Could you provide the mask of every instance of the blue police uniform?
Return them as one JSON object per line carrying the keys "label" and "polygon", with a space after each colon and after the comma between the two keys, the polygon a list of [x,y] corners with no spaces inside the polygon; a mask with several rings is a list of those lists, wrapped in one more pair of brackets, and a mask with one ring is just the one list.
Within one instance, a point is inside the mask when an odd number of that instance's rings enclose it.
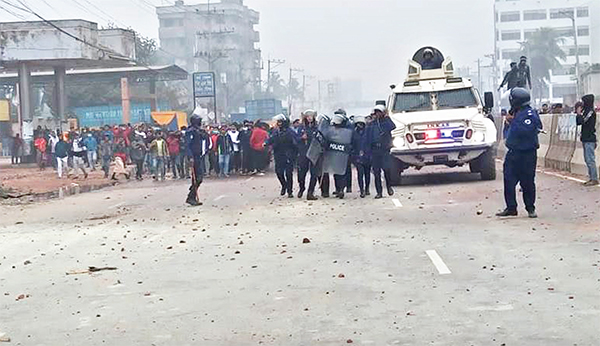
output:
{"label": "blue police uniform", "polygon": [[357,171],[359,188],[361,193],[361,197],[371,194],[369,190],[370,186],[371,159],[369,155],[370,151],[367,144],[366,132],[366,128],[362,128],[356,127],[352,139],[352,146],[351,161],[355,166]]}
{"label": "blue police uniform", "polygon": [[508,150],[505,157],[504,166],[504,195],[508,212],[516,212],[517,208],[516,193],[515,194],[516,185],[520,183],[523,193],[523,197],[527,212],[535,212],[535,205],[536,193],[535,180],[537,157],[537,150],[539,147],[538,133],[542,130],[542,124],[538,112],[529,106],[525,106],[518,111],[506,130],[506,146]]}
{"label": "blue police uniform", "polygon": [[292,197],[293,189],[293,174],[294,162],[297,155],[297,142],[296,133],[288,127],[275,129],[267,140],[266,145],[272,145],[275,165],[275,170],[282,187],[282,195],[284,195],[286,191],[290,197]]}
{"label": "blue police uniform", "polygon": [[[306,155],[310,146],[316,130],[316,123],[311,124],[304,124],[297,128],[297,134],[298,156],[297,167],[297,171],[299,187],[300,189],[298,198],[301,197],[306,188],[306,177],[308,172],[311,171],[311,176],[309,184],[314,184],[311,191],[309,187],[309,192],[314,190],[318,178],[318,174],[316,171],[314,166]],[[306,134],[306,140],[301,138]]]}
{"label": "blue police uniform", "polygon": [[389,193],[391,190],[389,171],[390,155],[390,150],[392,146],[392,138],[391,133],[396,127],[395,123],[388,117],[384,117],[383,119],[375,119],[366,127],[366,139],[367,145],[372,162],[372,167],[374,175],[374,180],[378,196],[382,194],[382,189],[381,173],[383,170],[386,181]]}
{"label": "blue police uniform", "polygon": [[187,143],[186,152],[187,156],[193,159],[192,173],[192,182],[189,190],[188,199],[188,203],[193,204],[198,203],[197,191],[203,181],[204,171],[204,157],[210,148],[210,141],[207,132],[197,127],[190,127],[186,132],[186,145]]}

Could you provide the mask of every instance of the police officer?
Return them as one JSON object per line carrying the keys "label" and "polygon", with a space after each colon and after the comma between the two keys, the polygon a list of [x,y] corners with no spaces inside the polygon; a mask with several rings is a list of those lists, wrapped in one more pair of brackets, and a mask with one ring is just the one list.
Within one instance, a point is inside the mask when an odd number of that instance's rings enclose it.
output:
{"label": "police officer", "polygon": [[276,128],[264,144],[273,146],[273,152],[275,164],[275,170],[281,185],[281,196],[283,196],[287,193],[289,198],[293,198],[293,171],[295,159],[297,155],[297,149],[296,134],[290,127],[290,121],[285,115],[279,114],[272,119],[276,122]]}
{"label": "police officer", "polygon": [[520,183],[523,193],[523,197],[526,209],[530,218],[537,218],[535,206],[536,193],[535,180],[537,157],[537,150],[539,146],[538,134],[542,129],[542,124],[537,111],[530,106],[531,95],[526,89],[517,87],[512,90],[509,98],[511,106],[511,115],[507,116],[508,126],[506,132],[506,146],[508,150],[505,157],[504,166],[504,195],[507,209],[495,215],[500,217],[517,216],[516,185]]}
{"label": "police officer", "polygon": [[329,173],[334,175],[335,191],[336,198],[343,199],[345,195],[345,190],[347,186],[347,173],[349,158],[352,147],[352,140],[353,130],[348,124],[348,120],[346,113],[343,109],[339,109],[334,114],[331,120],[331,126],[323,133],[325,137],[326,143],[323,162],[323,169],[324,173]]}
{"label": "police officer", "polygon": [[310,170],[310,180],[309,185],[314,183],[312,194],[308,194],[307,199],[312,200],[316,199],[314,196],[314,188],[318,179],[318,174],[315,168],[315,165],[307,158],[307,152],[312,142],[314,135],[317,130],[317,121],[316,123],[317,112],[311,109],[307,109],[302,114],[300,126],[297,129],[298,156],[297,165],[297,175],[299,187],[298,198],[302,198],[306,188],[306,176]]}
{"label": "police officer", "polygon": [[321,196],[325,198],[329,198],[329,177],[328,173],[324,172],[323,166],[324,160],[324,154],[327,142],[325,135],[331,126],[331,118],[328,116],[323,114],[319,114],[316,119],[317,126],[312,133],[311,142],[307,151],[306,156],[309,159],[312,166],[311,173],[311,177],[308,189],[307,196],[307,200],[318,200],[314,193],[318,181],[320,185]]}
{"label": "police officer", "polygon": [[369,191],[370,181],[371,161],[369,156],[369,152],[366,142],[366,120],[364,116],[355,117],[354,124],[354,131],[352,141],[352,147],[351,160],[356,168],[357,172],[358,183],[360,191],[360,197],[364,198],[371,193]]}
{"label": "police officer", "polygon": [[392,196],[394,192],[390,182],[389,167],[391,158],[390,153],[392,146],[392,138],[391,133],[396,127],[395,123],[390,119],[386,112],[385,106],[381,105],[376,105],[372,115],[373,119],[366,130],[366,139],[367,145],[372,161],[372,167],[374,175],[374,180],[377,193],[374,199],[379,199],[383,198],[383,190],[381,176],[383,170],[385,177],[388,195]]}
{"label": "police officer", "polygon": [[211,141],[207,132],[201,128],[202,124],[202,120],[200,116],[196,115],[192,115],[190,119],[190,126],[185,133],[187,146],[187,155],[190,159],[190,164],[192,168],[192,181],[186,203],[192,206],[198,206],[203,204],[198,199],[198,189],[203,182],[204,170],[204,162],[205,156],[211,148]]}

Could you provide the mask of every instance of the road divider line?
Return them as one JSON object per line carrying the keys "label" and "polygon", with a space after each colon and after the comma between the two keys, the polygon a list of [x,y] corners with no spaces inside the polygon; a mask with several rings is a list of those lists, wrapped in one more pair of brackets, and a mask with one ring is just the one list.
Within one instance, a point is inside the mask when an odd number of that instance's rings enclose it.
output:
{"label": "road divider line", "polygon": [[[564,179],[580,183],[584,183],[587,181],[585,180],[566,175],[554,172],[548,171],[546,171],[542,169],[536,169],[536,172],[539,173]],[[496,159],[497,162],[501,163],[504,162],[500,159]],[[600,185],[597,186],[600,187]]]}
{"label": "road divider line", "polygon": [[427,250],[426,253],[438,271],[440,275],[444,275],[451,274],[451,271],[443,261],[439,255],[435,250]]}
{"label": "road divider line", "polygon": [[394,202],[395,207],[399,208],[403,207],[402,203],[398,200],[400,199],[392,199],[393,204]]}
{"label": "road divider line", "polygon": [[225,198],[227,197],[226,195],[222,195],[217,197],[214,199],[215,202]]}

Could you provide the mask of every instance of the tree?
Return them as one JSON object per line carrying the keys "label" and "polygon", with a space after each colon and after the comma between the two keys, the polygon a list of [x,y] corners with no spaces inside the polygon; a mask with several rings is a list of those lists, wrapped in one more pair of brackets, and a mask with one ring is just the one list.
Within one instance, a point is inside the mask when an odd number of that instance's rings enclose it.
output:
{"label": "tree", "polygon": [[521,43],[521,51],[523,55],[527,56],[531,67],[533,94],[533,99],[541,99],[544,91],[548,89],[548,84],[550,80],[550,70],[562,67],[561,61],[566,61],[566,54],[563,50],[560,45],[564,43],[564,38],[560,36],[556,31],[550,28],[540,28],[532,34],[526,41]]}

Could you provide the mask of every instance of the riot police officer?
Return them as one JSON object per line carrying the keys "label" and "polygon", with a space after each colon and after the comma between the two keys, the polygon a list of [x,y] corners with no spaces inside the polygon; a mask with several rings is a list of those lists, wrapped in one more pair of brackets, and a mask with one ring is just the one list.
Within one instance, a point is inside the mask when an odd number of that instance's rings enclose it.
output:
{"label": "riot police officer", "polygon": [[348,124],[348,119],[344,110],[338,109],[334,114],[331,120],[331,125],[324,134],[326,141],[326,145],[324,153],[323,166],[323,171],[334,175],[335,191],[336,198],[343,199],[345,195],[345,190],[347,187],[347,172],[352,143],[353,130]]}
{"label": "riot police officer", "polygon": [[204,174],[204,160],[206,153],[211,149],[211,141],[205,130],[201,128],[202,124],[202,120],[200,116],[196,115],[192,115],[190,119],[190,126],[185,133],[186,137],[187,149],[186,147],[187,155],[191,159],[192,177],[192,181],[186,202],[192,206],[198,206],[203,204],[198,199],[198,189],[202,183]]}
{"label": "riot police officer", "polygon": [[367,147],[369,151],[372,162],[372,167],[374,175],[374,181],[377,192],[375,199],[383,198],[383,190],[381,176],[381,172],[384,172],[388,195],[392,196],[394,191],[391,185],[389,167],[391,158],[390,153],[392,146],[392,139],[391,132],[396,128],[395,124],[386,113],[386,108],[382,105],[377,105],[372,112],[373,120],[366,129],[366,137]]}
{"label": "riot police officer", "polygon": [[[307,109],[302,114],[300,126],[297,129],[298,156],[297,165],[297,175],[299,187],[298,198],[302,198],[303,194],[306,189],[306,176],[310,170],[310,181],[314,181],[315,186],[316,184],[318,176],[314,166],[307,156],[307,152],[312,142],[316,130],[317,132],[317,121],[316,123],[317,112],[311,109]],[[309,200],[314,200],[314,196],[310,196]]]}
{"label": "riot police officer", "polygon": [[526,89],[517,87],[512,90],[509,98],[511,105],[511,116],[507,117],[506,143],[507,151],[504,163],[504,195],[507,209],[495,215],[500,217],[511,216],[517,216],[516,185],[520,183],[522,189],[525,206],[530,218],[537,218],[535,206],[536,192],[535,180],[537,157],[537,150],[539,146],[538,134],[542,129],[542,124],[537,111],[530,106],[531,95]]}
{"label": "riot police officer", "polygon": [[271,145],[273,148],[273,152],[275,164],[275,171],[281,185],[281,196],[283,196],[287,193],[289,198],[293,198],[293,171],[295,159],[297,155],[297,149],[296,134],[290,127],[290,121],[285,115],[279,114],[272,119],[276,122],[277,126],[265,143],[265,145]]}

